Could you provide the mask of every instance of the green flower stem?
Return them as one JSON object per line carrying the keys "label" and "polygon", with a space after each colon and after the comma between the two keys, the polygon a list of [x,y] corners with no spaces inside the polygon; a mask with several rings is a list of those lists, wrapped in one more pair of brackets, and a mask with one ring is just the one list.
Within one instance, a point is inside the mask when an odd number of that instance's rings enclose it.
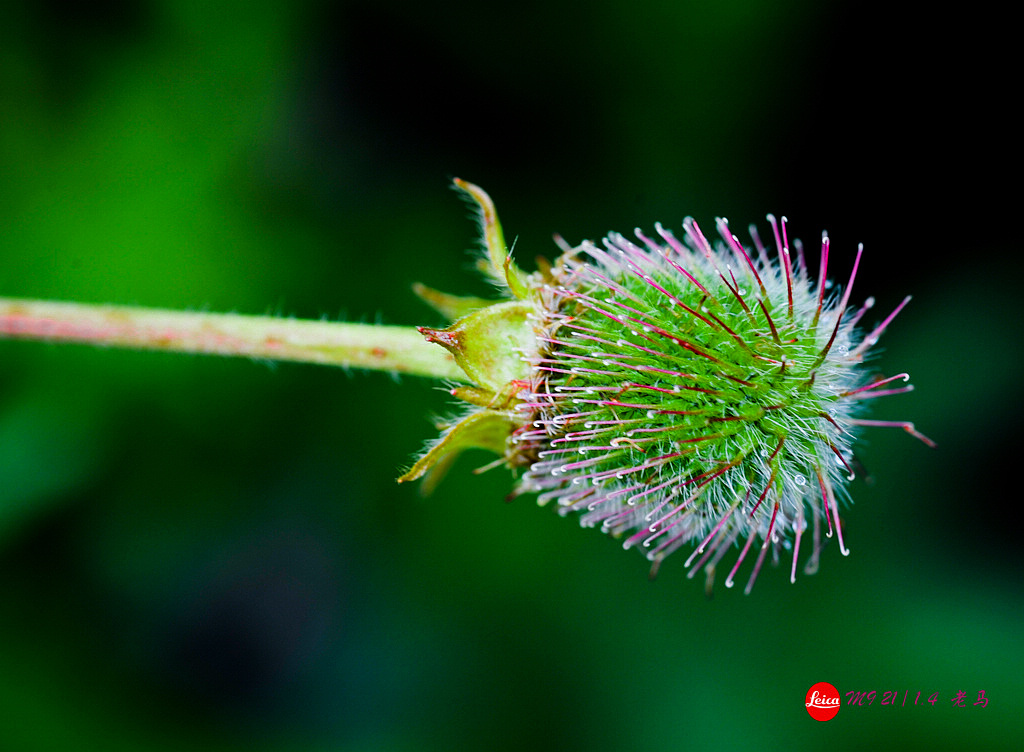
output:
{"label": "green flower stem", "polygon": [[413,327],[384,326],[245,315],[200,313],[130,307],[0,298],[0,338],[86,343],[96,345],[294,361],[409,374],[465,381],[466,377],[449,352],[429,342]]}

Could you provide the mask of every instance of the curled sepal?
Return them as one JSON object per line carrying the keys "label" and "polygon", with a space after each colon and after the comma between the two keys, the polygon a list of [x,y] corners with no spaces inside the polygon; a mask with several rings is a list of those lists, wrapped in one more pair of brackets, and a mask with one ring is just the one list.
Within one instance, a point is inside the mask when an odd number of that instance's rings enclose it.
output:
{"label": "curled sepal", "polygon": [[[452,426],[426,454],[417,460],[411,469],[399,478],[398,483],[416,480],[432,471],[441,472],[449,466],[459,452],[471,448],[487,449],[500,455],[505,455],[508,440],[518,424],[514,415],[508,412],[491,410],[482,410],[471,414]],[[431,485],[436,484],[437,478],[431,478]]]}
{"label": "curled sepal", "polygon": [[530,368],[527,361],[536,347],[536,336],[528,317],[532,307],[525,302],[513,301],[488,306],[460,319],[446,329],[418,328],[428,341],[439,344],[450,352],[471,381],[495,394],[501,393],[510,382],[529,380]]}
{"label": "curled sepal", "polygon": [[522,300],[529,295],[529,287],[527,275],[514,264],[505,242],[501,226],[493,202],[482,188],[456,177],[453,184],[468,196],[475,203],[479,213],[483,244],[488,256],[483,269],[498,283],[507,287],[516,298]]}

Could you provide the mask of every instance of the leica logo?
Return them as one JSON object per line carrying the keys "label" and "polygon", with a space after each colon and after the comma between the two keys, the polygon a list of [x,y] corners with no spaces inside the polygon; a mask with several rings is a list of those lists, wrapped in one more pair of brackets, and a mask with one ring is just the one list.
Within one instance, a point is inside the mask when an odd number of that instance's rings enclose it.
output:
{"label": "leica logo", "polygon": [[812,691],[809,701],[805,702],[807,707],[826,708],[831,708],[840,705],[840,699],[838,696],[833,698],[822,695],[820,695],[818,691]]}
{"label": "leica logo", "polygon": [[838,713],[841,704],[838,690],[828,682],[819,682],[812,686],[808,691],[805,698],[805,705],[808,713],[817,721],[829,721]]}

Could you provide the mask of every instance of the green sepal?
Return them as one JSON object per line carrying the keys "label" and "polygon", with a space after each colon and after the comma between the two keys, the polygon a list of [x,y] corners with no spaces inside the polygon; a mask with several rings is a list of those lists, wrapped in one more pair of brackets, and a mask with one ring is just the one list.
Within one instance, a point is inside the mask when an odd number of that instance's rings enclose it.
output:
{"label": "green sepal", "polygon": [[496,395],[491,391],[474,386],[468,385],[463,385],[451,389],[451,395],[461,400],[477,407],[490,408],[494,406]]}
{"label": "green sepal", "polygon": [[412,287],[414,293],[422,300],[451,322],[468,315],[477,310],[490,306],[495,302],[481,298],[470,296],[457,296],[442,292],[419,283],[414,283]]}
{"label": "green sepal", "polygon": [[515,297],[522,300],[529,295],[528,277],[514,262],[504,239],[502,228],[493,203],[488,194],[478,186],[455,177],[453,184],[466,194],[475,204],[479,213],[482,235],[482,241],[487,254],[480,268],[497,283],[506,286]]}
{"label": "green sepal", "polygon": [[[505,455],[507,442],[510,436],[517,426],[515,416],[511,413],[488,410],[483,410],[471,414],[451,427],[431,449],[415,463],[411,469],[399,478],[397,482],[406,482],[418,479],[434,469],[441,470],[446,469],[458,453],[468,448],[480,448],[489,450],[500,455]],[[436,483],[436,479],[432,479],[432,485]]]}
{"label": "green sepal", "polygon": [[472,382],[496,394],[501,393],[511,381],[527,381],[531,370],[523,358],[535,348],[536,337],[528,317],[532,309],[530,304],[519,301],[494,304],[464,317],[445,329],[418,328],[428,341],[439,344],[447,349]]}

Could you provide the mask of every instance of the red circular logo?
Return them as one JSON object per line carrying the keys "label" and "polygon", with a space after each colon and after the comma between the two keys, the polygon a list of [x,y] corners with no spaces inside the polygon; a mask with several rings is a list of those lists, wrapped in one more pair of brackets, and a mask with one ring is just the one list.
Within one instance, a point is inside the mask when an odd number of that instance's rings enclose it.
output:
{"label": "red circular logo", "polygon": [[818,721],[829,721],[838,713],[840,706],[840,696],[838,690],[828,682],[820,682],[815,684],[808,690],[805,700],[806,708],[811,717]]}

